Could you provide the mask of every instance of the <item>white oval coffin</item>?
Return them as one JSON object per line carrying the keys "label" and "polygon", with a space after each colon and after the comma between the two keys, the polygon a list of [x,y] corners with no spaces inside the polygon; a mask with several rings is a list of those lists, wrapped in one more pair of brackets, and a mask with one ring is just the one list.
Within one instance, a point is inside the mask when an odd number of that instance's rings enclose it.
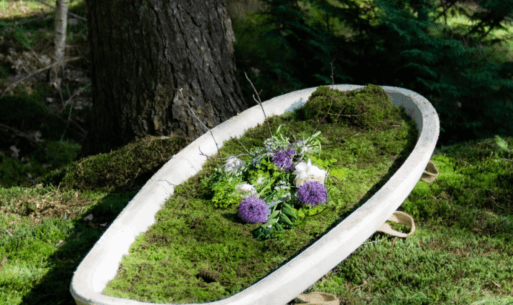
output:
{"label": "white oval coffin", "polygon": [[[288,303],[315,283],[365,242],[398,208],[408,196],[420,179],[435,149],[439,134],[439,119],[435,110],[428,100],[413,91],[396,87],[382,86],[395,106],[403,106],[416,123],[419,131],[419,138],[413,151],[400,168],[383,187],[359,208],[304,251],[284,265],[248,288],[225,299],[204,304],[229,305],[279,305]],[[78,305],[94,304],[99,305],[128,305],[157,304],[101,295],[107,283],[115,277],[123,255],[128,255],[130,246],[138,235],[147,231],[155,222],[155,215],[174,192],[174,186],[181,184],[201,170],[206,158],[200,155],[200,150],[207,155],[217,154],[216,144],[208,131],[170,159],[144,186],[128,204],[104,233],[80,264],[75,272],[71,283],[70,292]],[[220,147],[227,140],[235,136],[239,138],[246,130],[264,122],[264,114],[258,104],[215,127],[212,132]],[[266,115],[280,115],[303,106],[317,87],[289,93],[272,99],[263,103]],[[329,87],[344,91],[364,88],[357,85],[335,85]]]}

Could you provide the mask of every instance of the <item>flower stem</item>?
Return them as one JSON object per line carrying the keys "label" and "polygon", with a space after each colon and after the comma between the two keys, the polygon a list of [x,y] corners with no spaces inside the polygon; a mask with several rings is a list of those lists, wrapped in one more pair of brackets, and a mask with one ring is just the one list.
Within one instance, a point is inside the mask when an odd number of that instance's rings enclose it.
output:
{"label": "flower stem", "polygon": [[276,178],[272,179],[258,194],[260,196],[268,189],[269,189],[274,182],[275,182]]}

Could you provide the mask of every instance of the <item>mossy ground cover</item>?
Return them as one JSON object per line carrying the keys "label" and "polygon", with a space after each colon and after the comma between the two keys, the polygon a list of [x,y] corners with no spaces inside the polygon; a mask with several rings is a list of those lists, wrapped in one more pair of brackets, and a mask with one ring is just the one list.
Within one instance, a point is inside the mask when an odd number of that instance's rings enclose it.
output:
{"label": "mossy ground cover", "polygon": [[[58,160],[69,162],[69,153],[61,156],[61,152],[73,152],[83,139],[85,116],[89,106],[80,110],[78,105],[90,97],[91,87],[86,87],[59,116],[60,107],[79,89],[91,82],[88,73],[88,43],[86,37],[86,23],[79,20],[76,24],[68,23],[67,40],[67,56],[84,56],[81,61],[68,62],[67,66],[80,80],[63,79],[62,92],[47,88],[43,81],[27,79],[14,88],[14,95],[8,94],[1,99],[3,113],[9,114],[5,119],[19,118],[13,121],[1,121],[28,136],[39,130],[48,150],[33,156],[28,153],[30,145],[16,146],[21,149],[19,161],[12,157],[8,144],[0,158],[0,179],[3,184],[0,191],[0,304],[75,304],[68,288],[77,266],[141,186],[159,167],[137,174],[138,163],[129,163],[135,170],[127,184],[131,189],[125,193],[115,181],[127,182],[127,174],[107,165],[123,160],[121,150],[103,155],[96,166],[94,156],[81,164],[82,173],[72,172],[71,168],[60,172],[60,179],[66,175],[77,183],[75,189],[63,190],[65,183],[20,186],[15,183],[53,172],[58,166]],[[405,241],[414,242],[420,233],[423,237],[422,246],[415,252],[405,252],[399,241],[377,233],[369,240],[378,242],[364,245],[307,291],[333,292],[344,304],[512,304],[510,261],[506,268],[486,274],[491,265],[503,266],[508,263],[500,253],[511,253],[512,217],[511,155],[505,154],[494,137],[437,149],[432,159],[440,171],[439,179],[430,185],[420,181],[407,199],[409,203],[406,211],[415,217],[417,232]],[[228,10],[234,26],[236,55],[238,71],[247,71],[265,100],[280,94],[280,90],[291,86],[285,79],[278,81],[268,73],[267,58],[281,49],[281,45],[267,40],[263,34],[268,28],[250,14],[263,5],[257,1],[227,0]],[[35,52],[36,58],[48,51],[53,40],[54,28],[53,9],[38,2],[0,0],[0,17],[5,26],[0,26],[0,54],[8,55],[9,48],[14,48],[18,55]],[[21,66],[13,70],[12,63],[3,60],[0,65],[0,88],[12,82],[15,74],[19,77],[41,66]],[[471,266],[475,272],[466,272],[459,276],[445,276],[446,269],[424,258],[426,254],[455,255],[450,268],[465,271]],[[502,53],[496,47],[476,50],[478,56],[485,50],[487,58],[503,62],[513,55],[510,42]],[[102,168],[102,175],[108,172],[107,191],[95,190],[106,185],[87,185],[94,180],[83,178],[96,170]],[[69,9],[76,14],[86,17],[84,0],[74,0]],[[349,36],[356,32],[331,19],[332,31]],[[412,275],[400,271],[402,267],[412,269],[421,279],[438,277],[437,282],[405,280]],[[466,16],[447,15],[447,23],[452,26],[455,21],[467,25],[472,23]],[[160,163],[167,150],[174,143],[168,143],[155,151],[154,163]],[[313,6],[310,14],[318,22],[325,21],[325,15]],[[239,83],[248,93],[244,97],[250,97],[253,90],[242,74]],[[451,235],[451,243],[458,240],[456,247],[447,247],[443,237]],[[472,245],[473,249],[464,256],[460,253],[462,245]],[[428,262],[422,265],[413,264],[416,254]],[[512,149],[513,137],[501,135]],[[376,260],[383,263],[373,264],[373,270],[364,266]],[[92,191],[78,189],[78,184],[87,187]],[[85,215],[94,215],[93,220],[84,220]],[[258,68],[262,73],[252,72],[249,67]],[[53,108],[53,114],[47,118],[48,108]],[[440,165],[442,155],[448,166]],[[472,242],[479,237],[478,247]],[[33,63],[22,57],[22,62]],[[504,242],[504,248],[495,247]],[[13,108],[6,112],[5,105]],[[505,32],[512,30],[507,24]]]}
{"label": "mossy ground cover", "polygon": [[[441,175],[431,185],[420,180],[400,209],[414,216],[417,229],[413,235],[403,240],[376,233],[364,244],[319,281],[304,292],[319,291],[335,294],[345,304],[511,304],[513,292],[512,264],[513,216],[512,154],[507,151],[513,148],[513,137],[504,137],[506,149],[502,149],[499,140],[493,138],[462,143],[437,149],[432,158]],[[65,216],[45,219],[36,226],[30,217],[15,213],[0,213],[0,228],[9,230],[14,236],[2,233],[0,241],[0,304],[75,304],[69,292],[69,285],[76,267],[135,193],[109,194],[102,192],[63,192],[52,186],[31,189],[19,187],[0,190],[1,206],[11,206],[19,200],[36,204],[61,197],[63,205],[76,199],[88,200],[89,204],[81,207],[76,218]],[[95,218],[88,222],[82,220],[83,216],[93,214]]]}
{"label": "mossy ground cover", "polygon": [[[322,87],[313,93],[304,107],[289,115],[269,117],[263,124],[247,130],[241,138],[228,140],[215,156],[210,157],[203,166],[202,170],[183,184],[176,187],[173,195],[156,215],[156,223],[145,233],[138,236],[130,249],[130,254],[122,259],[116,278],[108,284],[103,294],[144,301],[169,303],[206,302],[222,299],[250,286],[297,255],[332,228],[369,198],[395,173],[412,151],[418,137],[418,131],[413,121],[402,108],[394,106],[383,89],[377,86],[370,85],[361,90],[342,92]],[[223,166],[227,157],[246,153],[244,148],[262,147],[265,139],[270,137],[267,121],[274,132],[282,124],[282,135],[287,138],[305,139],[319,131],[322,151],[316,160],[319,167],[330,171],[342,169],[340,177],[330,176],[325,184],[329,192],[328,203],[315,208],[305,207],[297,204],[293,207],[299,218],[293,221],[294,227],[286,230],[275,239],[257,240],[252,233],[260,224],[246,224],[237,217],[238,204],[222,209],[214,207],[211,189],[201,183],[204,177],[213,176],[215,168]],[[238,157],[247,163],[251,163],[252,157],[247,155]],[[203,271],[212,274],[210,280],[201,275]]]}
{"label": "mossy ground cover", "polygon": [[513,139],[494,138],[462,143],[436,150],[431,160],[435,163],[440,173],[437,179],[431,184],[420,181],[399,209],[415,217],[417,231],[406,239],[392,238],[377,232],[370,240],[376,243],[365,244],[304,293],[319,291],[334,293],[343,302],[353,304],[513,304]]}

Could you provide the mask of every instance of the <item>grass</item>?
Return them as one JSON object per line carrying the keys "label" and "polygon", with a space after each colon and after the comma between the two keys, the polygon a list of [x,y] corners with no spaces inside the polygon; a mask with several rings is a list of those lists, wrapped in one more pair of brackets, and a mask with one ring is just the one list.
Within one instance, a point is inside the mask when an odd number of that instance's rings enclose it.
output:
{"label": "grass", "polygon": [[[512,159],[513,137],[504,137],[506,144],[495,138],[462,143],[447,147],[439,144],[432,159],[440,171],[438,179],[431,184],[420,181],[400,209],[415,217],[417,231],[405,240],[394,239],[377,232],[369,241],[377,241],[363,246],[308,290],[333,293],[346,304],[452,304],[508,304],[513,302],[511,259],[513,230],[512,203]],[[59,169],[64,176],[81,177],[77,168],[69,172],[65,170],[67,165],[80,165],[83,160],[73,160],[66,156],[45,156],[44,150],[31,149],[30,142],[16,146],[20,150],[18,159],[8,147],[1,147],[0,183],[8,182],[0,191],[0,304],[75,304],[69,292],[70,281],[77,266],[109,225],[137,192],[137,186],[146,181],[134,172],[118,183],[114,180],[104,184],[109,188],[100,190],[93,182],[83,181],[85,187],[68,190],[55,184],[38,183],[34,179]],[[66,65],[79,82],[64,80],[61,92],[44,86],[44,79],[24,81],[1,100],[3,115],[6,105],[12,107],[9,114],[24,113],[21,117],[8,123],[2,118],[0,122],[32,139],[33,131],[40,130],[47,144],[59,142],[70,151],[83,140],[84,119],[90,94],[87,53],[86,24],[79,20],[76,25],[68,25],[67,40],[67,56],[84,56],[83,60]],[[37,2],[0,0],[0,37],[0,54],[7,54],[8,48],[14,48],[18,54],[31,48],[39,54],[47,54],[54,34],[52,10]],[[236,56],[263,72],[266,68],[260,60],[280,48],[259,37],[266,28],[259,26],[260,19],[251,20],[251,13],[263,6],[253,1],[226,1],[236,36]],[[512,59],[512,41],[502,47],[482,48],[475,51],[475,61],[481,56],[489,56],[498,63]],[[0,58],[0,86],[19,72],[11,64]],[[269,86],[262,80],[263,100],[271,98],[280,87],[286,88],[287,83],[276,81]],[[85,17],[84,1],[74,0],[69,11]],[[78,88],[85,88],[73,107],[63,106]],[[471,24],[465,16],[448,16],[448,24]],[[347,36],[353,33],[341,23],[332,23],[331,29]],[[123,161],[124,152],[116,151],[101,158],[101,163],[117,158]],[[156,158],[147,175],[159,169],[161,162]],[[323,22],[324,17],[312,10],[313,22]],[[511,33],[511,25],[507,25],[507,32],[494,31],[491,37]],[[94,169],[95,157],[87,159],[87,169]],[[251,79],[264,79],[263,73],[252,73]],[[163,146],[154,150],[154,154],[164,153],[167,149]],[[102,167],[104,171],[116,174],[113,168]],[[164,140],[155,144],[175,145]],[[44,66],[26,67],[30,71]],[[131,188],[120,186],[134,182]],[[135,148],[145,142],[134,142]],[[37,18],[39,12],[43,12],[43,18]],[[62,161],[58,169],[53,164]],[[241,87],[246,85],[242,77]]]}
{"label": "grass", "polygon": [[509,142],[509,157],[497,158],[492,153],[493,140],[461,144],[439,150],[431,159],[438,167],[440,175],[432,185],[420,181],[400,209],[415,217],[417,232],[404,240],[384,238],[382,242],[362,246],[333,271],[327,278],[308,289],[335,293],[348,303],[358,303],[381,304],[385,303],[404,304],[468,304],[474,302],[482,303],[483,299],[496,299],[485,304],[507,304],[512,301],[513,281],[512,259],[513,249],[512,185],[511,138]]}

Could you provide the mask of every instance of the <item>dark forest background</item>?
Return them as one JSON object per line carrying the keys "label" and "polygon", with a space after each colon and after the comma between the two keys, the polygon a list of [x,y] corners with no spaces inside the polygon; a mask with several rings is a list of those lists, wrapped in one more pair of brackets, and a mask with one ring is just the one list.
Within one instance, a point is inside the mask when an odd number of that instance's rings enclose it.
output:
{"label": "dark forest background", "polygon": [[[435,0],[329,0],[227,0],[227,6],[236,37],[235,54],[238,80],[245,100],[256,105],[251,96],[255,93],[243,73],[248,73],[263,101],[296,90],[330,84],[333,64],[335,84],[377,85],[407,88],[424,96],[433,104],[440,118],[440,137],[437,148],[465,141],[512,134],[513,96],[511,34],[498,38],[493,32],[511,25],[513,20],[513,0],[479,0],[475,1]],[[90,49],[87,39],[87,23],[81,18],[87,14],[84,1],[71,1],[69,11],[75,15],[68,18],[66,57],[80,56],[80,60],[67,62],[60,89],[50,86],[45,71],[20,82],[6,95],[7,87],[38,68],[44,67],[45,56],[53,46],[55,12],[33,8],[35,2],[7,1],[0,17],[0,87],[3,95],[0,100],[0,182],[6,186],[18,185],[26,180],[30,181],[52,170],[76,160],[85,141],[92,100],[91,93]],[[466,16],[474,21],[473,25],[448,26],[446,21],[459,16]],[[19,13],[9,15],[11,9]]]}

